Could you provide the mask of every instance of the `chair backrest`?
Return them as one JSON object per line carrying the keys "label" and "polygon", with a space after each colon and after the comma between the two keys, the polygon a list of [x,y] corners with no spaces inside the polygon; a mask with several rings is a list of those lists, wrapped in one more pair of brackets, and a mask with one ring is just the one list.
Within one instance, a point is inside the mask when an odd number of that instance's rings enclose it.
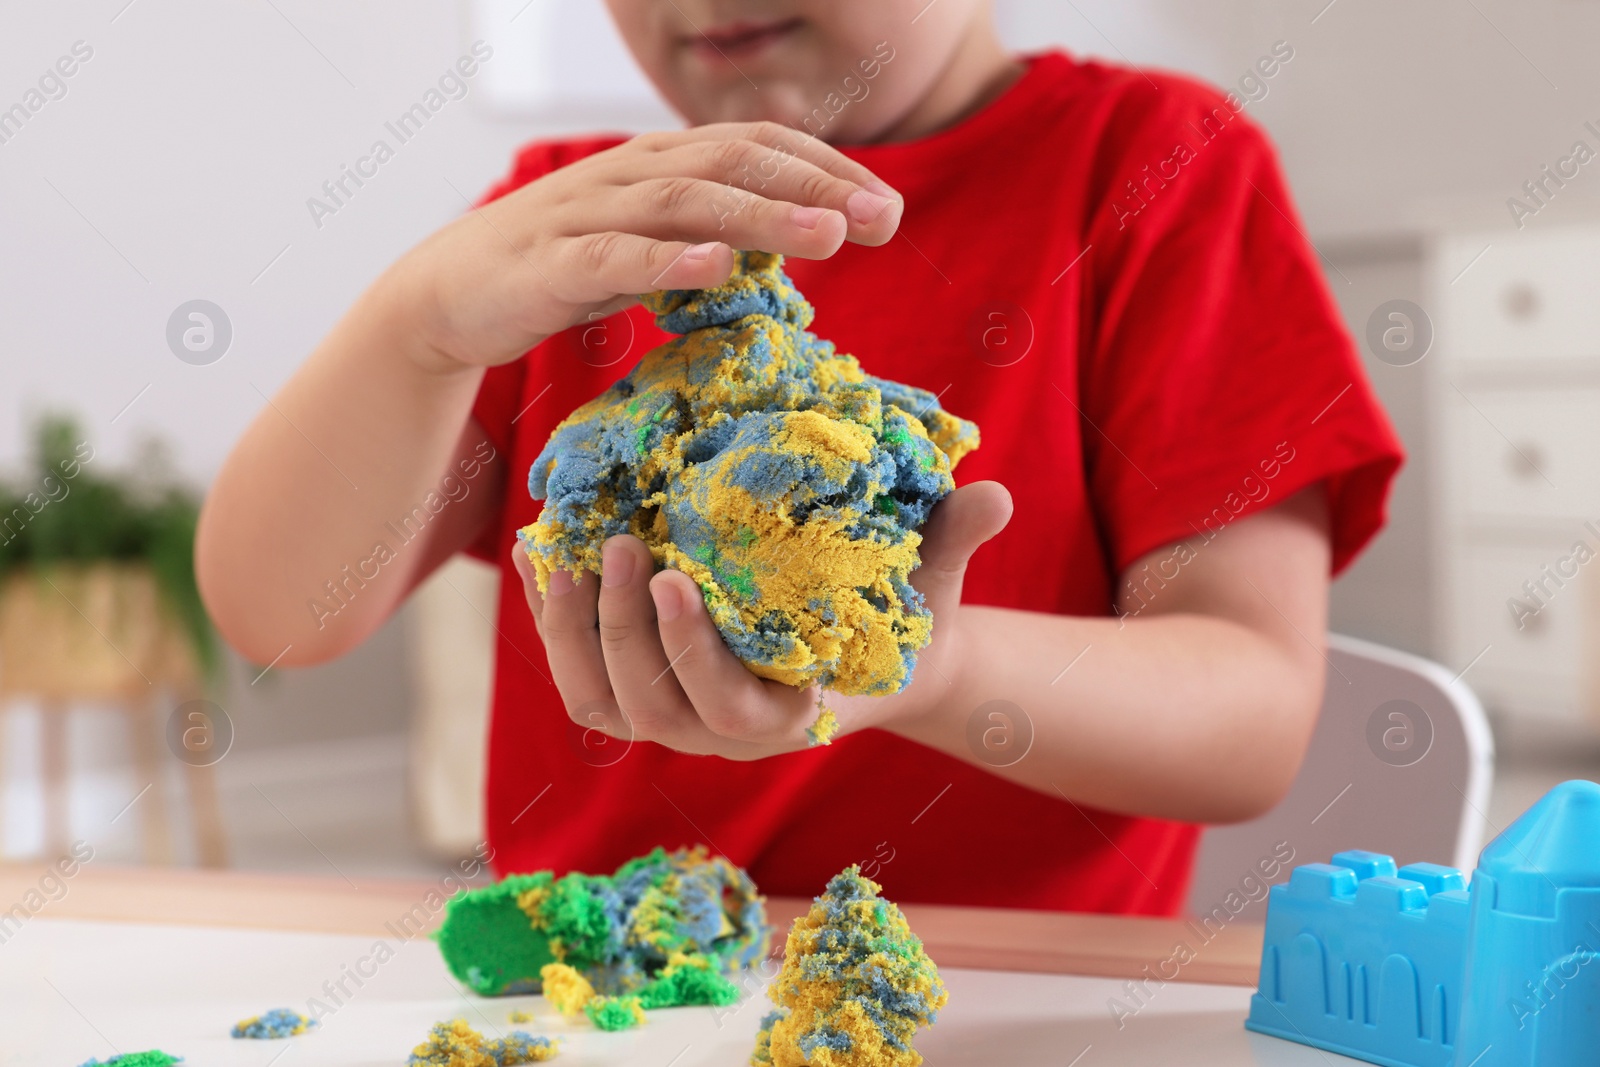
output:
{"label": "chair backrest", "polygon": [[1468,687],[1443,667],[1426,659],[1349,637],[1330,635],[1324,703],[1304,764],[1285,799],[1266,815],[1246,823],[1208,828],[1202,836],[1189,897],[1190,913],[1205,916],[1225,905],[1233,918],[1263,919],[1266,883],[1285,881],[1293,865],[1327,861],[1334,852],[1359,849],[1390,854],[1401,864],[1420,861],[1442,863],[1471,872],[1483,841],[1494,754],[1492,736],[1479,701]]}

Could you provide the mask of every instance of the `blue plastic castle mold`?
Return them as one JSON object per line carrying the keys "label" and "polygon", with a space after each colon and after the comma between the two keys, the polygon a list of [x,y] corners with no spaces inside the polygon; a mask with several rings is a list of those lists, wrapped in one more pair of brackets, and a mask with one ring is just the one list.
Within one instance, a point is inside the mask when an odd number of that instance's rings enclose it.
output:
{"label": "blue plastic castle mold", "polygon": [[1249,1029],[1391,1067],[1557,1067],[1593,1063],[1600,1048],[1600,917],[1600,784],[1571,780],[1550,792],[1483,850],[1469,889],[1460,870],[1432,864],[1413,864],[1397,869],[1390,856],[1358,851],[1340,853],[1328,864],[1303,865],[1270,893],[1259,984],[1246,1025]]}

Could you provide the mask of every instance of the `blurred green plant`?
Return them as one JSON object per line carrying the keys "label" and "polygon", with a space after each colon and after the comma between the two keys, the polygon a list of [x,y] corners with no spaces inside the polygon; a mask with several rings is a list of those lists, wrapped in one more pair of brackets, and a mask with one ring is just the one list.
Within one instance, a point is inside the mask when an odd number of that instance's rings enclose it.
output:
{"label": "blurred green plant", "polygon": [[200,497],[178,479],[161,442],[146,441],[132,466],[119,473],[94,469],[94,454],[73,417],[53,413],[36,420],[29,468],[16,479],[0,480],[0,579],[19,571],[38,571],[58,564],[141,563],[149,567],[164,601],[184,628],[203,673],[213,679],[220,664],[218,641],[198,591],[192,560]]}

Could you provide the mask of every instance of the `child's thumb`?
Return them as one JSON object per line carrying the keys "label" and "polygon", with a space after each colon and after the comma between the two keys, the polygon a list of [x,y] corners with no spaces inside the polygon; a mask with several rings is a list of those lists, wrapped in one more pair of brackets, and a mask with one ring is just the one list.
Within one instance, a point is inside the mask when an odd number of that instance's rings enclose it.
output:
{"label": "child's thumb", "polygon": [[936,614],[945,604],[959,602],[967,562],[978,548],[1001,531],[1010,520],[1013,509],[1012,498],[1004,486],[994,480],[969,484],[957,489],[936,506],[922,532],[924,539],[920,548],[921,565],[911,574],[911,584],[923,594]]}

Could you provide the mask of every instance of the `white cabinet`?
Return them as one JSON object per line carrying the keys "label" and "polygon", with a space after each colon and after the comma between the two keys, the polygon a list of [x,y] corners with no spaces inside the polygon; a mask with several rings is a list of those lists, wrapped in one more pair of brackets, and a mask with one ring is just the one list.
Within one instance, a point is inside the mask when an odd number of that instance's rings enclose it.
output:
{"label": "white cabinet", "polygon": [[1441,334],[1450,332],[1453,361],[1498,365],[1513,361],[1576,359],[1600,363],[1600,306],[1595,281],[1600,278],[1600,227],[1583,226],[1556,230],[1506,230],[1449,236],[1437,242],[1435,263],[1443,277],[1437,276]]}
{"label": "white cabinet", "polygon": [[1593,662],[1600,651],[1600,225],[1554,230],[1465,233],[1442,236],[1429,247],[1429,312],[1434,321],[1436,346],[1420,367],[1427,376],[1437,501],[1434,547],[1437,631],[1442,642],[1441,659],[1468,672],[1465,678],[1511,729],[1527,728],[1547,737],[1600,734],[1600,691]]}
{"label": "white cabinet", "polygon": [[[1569,582],[1562,588],[1542,570],[1564,554],[1568,546],[1539,540],[1498,542],[1493,538],[1469,539],[1462,548],[1459,561],[1459,588],[1456,618],[1458,662],[1463,667],[1485,649],[1489,649],[1466,676],[1502,712],[1559,719],[1577,719],[1583,712],[1585,687],[1581,667],[1585,625],[1582,590]],[[1523,591],[1525,582],[1542,582],[1549,594],[1538,607]],[[1512,597],[1538,610],[1513,612],[1506,603]]]}
{"label": "white cabinet", "polygon": [[1537,520],[1555,532],[1572,529],[1600,512],[1600,388],[1579,386],[1564,390],[1474,384],[1470,372],[1454,380],[1444,396],[1445,413],[1456,452],[1454,469],[1465,519],[1488,525],[1503,520]]}

